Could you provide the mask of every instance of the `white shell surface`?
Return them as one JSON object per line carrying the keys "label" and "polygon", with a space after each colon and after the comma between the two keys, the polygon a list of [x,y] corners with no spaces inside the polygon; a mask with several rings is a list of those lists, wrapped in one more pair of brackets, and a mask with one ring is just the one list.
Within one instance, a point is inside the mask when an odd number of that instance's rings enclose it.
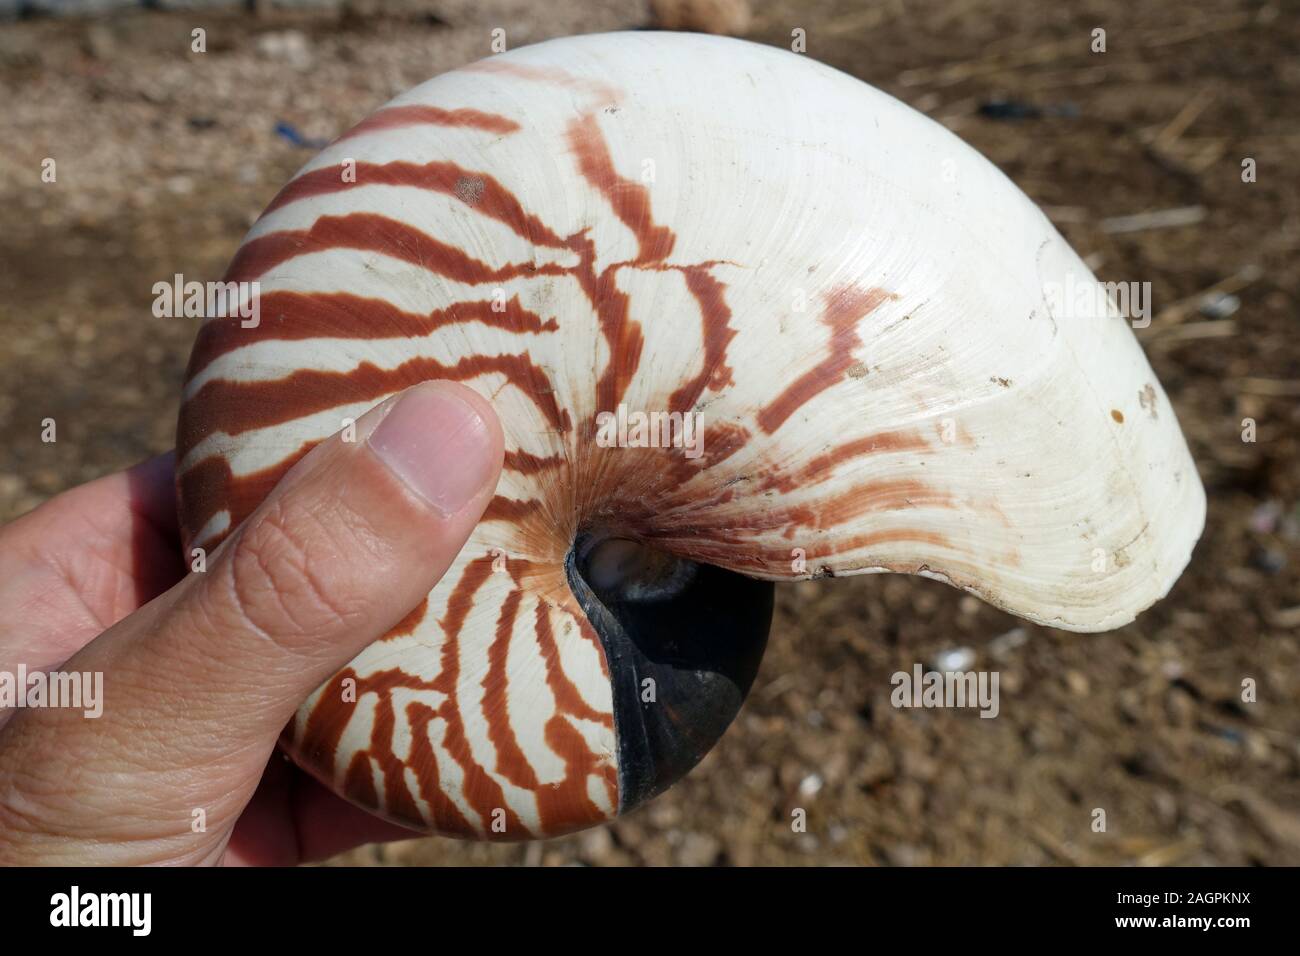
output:
{"label": "white shell surface", "polygon": [[[330,712],[331,683],[303,707],[296,730],[298,758],[351,797],[396,820],[491,837],[491,809],[505,807],[514,837],[563,832],[617,810],[610,694],[602,651],[568,591],[561,564],[579,526],[601,526],[684,556],[772,580],[893,570],[936,576],[1033,621],[1080,631],[1119,627],[1168,592],[1204,526],[1204,494],[1172,409],[1125,320],[1112,312],[1094,277],[1039,210],[1000,171],[948,131],[879,91],[802,56],[736,40],[688,34],[627,33],[578,37],[526,47],[438,77],[401,96],[312,160],[251,230],[227,278],[260,282],[265,330],[253,336],[220,319],[195,351],[180,432],[182,504],[192,545],[216,542],[300,453],[389,395],[425,377],[457,377],[494,401],[511,453],[493,507],[452,570],[401,632],[358,656],[352,675],[416,674],[410,681],[376,680],[352,710]],[[704,447],[696,460],[676,448],[598,448],[593,422],[622,404],[628,411],[697,413]],[[392,730],[377,753],[375,726]]]}

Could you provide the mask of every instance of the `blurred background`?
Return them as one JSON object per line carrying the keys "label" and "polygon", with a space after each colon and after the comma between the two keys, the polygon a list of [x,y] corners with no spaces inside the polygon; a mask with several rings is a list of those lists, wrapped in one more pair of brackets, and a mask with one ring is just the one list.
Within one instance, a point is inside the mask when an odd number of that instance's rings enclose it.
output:
{"label": "blurred background", "polygon": [[[949,127],[991,159],[1042,207],[1102,280],[1152,283],[1152,324],[1138,335],[1180,418],[1210,496],[1209,523],[1188,570],[1169,597],[1121,631],[1082,636],[1029,625],[935,582],[885,574],[781,588],[769,651],[750,699],[723,741],[682,784],[632,816],[583,835],[532,845],[479,845],[432,838],[355,851],[339,861],[369,864],[1300,864],[1300,257],[1300,11],[1291,3],[1254,0],[1088,0],[1067,4],[1004,0],[890,0],[751,3],[545,0],[0,0],[0,522],[63,490],[171,446],[182,374],[198,320],[153,318],[153,283],[174,275],[217,280],[253,218],[315,149],[409,86],[488,54],[495,28],[512,48],[562,34],[662,26],[728,32],[787,48],[800,28],[811,56],[874,84]],[[1000,672],[1001,716],[981,721],[975,711],[894,710],[889,676],[920,661]],[[43,418],[58,420],[59,442],[40,442]],[[792,809],[807,810],[807,833],[791,832]],[[57,183],[41,182],[44,158],[57,160]],[[193,29],[206,30],[206,53],[191,53]],[[1257,682],[1257,702],[1242,702],[1242,679]],[[1094,808],[1106,810],[1106,832],[1092,831]],[[1094,29],[1105,29],[1106,52],[1092,52]],[[1243,441],[1243,419],[1255,422],[1255,441]]]}

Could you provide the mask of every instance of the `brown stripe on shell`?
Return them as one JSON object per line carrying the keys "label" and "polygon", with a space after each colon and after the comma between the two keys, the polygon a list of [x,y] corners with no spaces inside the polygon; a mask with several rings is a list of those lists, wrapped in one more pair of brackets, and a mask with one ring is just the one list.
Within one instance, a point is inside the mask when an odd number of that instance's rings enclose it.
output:
{"label": "brown stripe on shell", "polygon": [[463,774],[462,791],[467,803],[480,816],[484,831],[491,834],[495,813],[503,812],[507,834],[517,838],[526,836],[529,832],[515,812],[508,807],[502,788],[474,758],[465,730],[461,706],[458,701],[459,689],[459,645],[465,620],[473,606],[475,595],[493,572],[494,560],[490,556],[470,561],[464,568],[448,599],[445,615],[440,622],[445,638],[440,651],[441,668],[432,688],[446,695],[446,699],[436,712],[445,720],[443,744],[450,757],[460,765]]}
{"label": "brown stripe on shell", "polygon": [[[404,772],[395,772],[404,765],[392,750],[395,722],[385,718],[392,715],[392,690],[399,687],[414,690],[434,690],[434,686],[396,667],[364,676],[347,667],[326,683],[295,740],[298,750],[327,782],[333,780],[341,737],[364,695],[375,693],[377,711],[368,748],[358,751],[350,762],[344,793],[363,805],[377,807],[370,774],[360,777],[355,769],[357,758],[374,759],[385,771],[385,810],[392,819],[418,828],[427,824],[406,787]],[[433,820],[442,832],[469,837],[478,833],[453,802],[441,791],[436,760],[427,738],[427,724],[436,712],[415,703],[407,708],[413,732],[411,767],[415,772],[422,798],[430,807]],[[355,692],[344,693],[349,680]],[[415,732],[418,723],[422,732]]]}
{"label": "brown stripe on shell", "polygon": [[853,353],[864,344],[857,324],[886,301],[897,297],[881,288],[863,289],[847,284],[830,292],[824,297],[825,305],[822,319],[831,331],[827,357],[812,369],[801,376],[758,413],[758,424],[765,433],[772,434],[799,409],[816,396],[838,382],[857,360]]}
{"label": "brown stripe on shell", "polygon": [[732,313],[726,301],[726,285],[708,272],[708,268],[718,263],[685,267],[681,270],[689,290],[699,305],[703,345],[701,369],[697,375],[672,393],[668,403],[670,411],[689,411],[696,405],[706,388],[716,392],[734,384],[733,371],[725,362],[729,344],[738,332],[730,324]]}
{"label": "brown stripe on shell", "polygon": [[255,429],[266,428],[345,405],[374,402],[416,384],[433,379],[464,381],[499,373],[528,396],[554,429],[565,433],[571,426],[567,409],[560,409],[546,373],[523,355],[470,355],[449,366],[431,358],[416,357],[391,369],[382,369],[367,361],[348,371],[321,371],[302,368],[280,379],[242,382],[217,379],[207,382],[187,402],[178,436],[178,453],[182,458],[207,436],[219,432],[234,436]]}
{"label": "brown stripe on shell", "polygon": [[[591,297],[596,308],[601,330],[608,343],[610,351],[609,363],[597,382],[596,410],[612,410],[620,403],[641,361],[644,339],[639,323],[630,318],[630,301],[626,293],[618,288],[616,278],[617,266],[611,266],[602,271],[596,279]],[[591,428],[594,433],[594,416]]]}
{"label": "brown stripe on shell", "polygon": [[496,494],[490,501],[481,520],[486,521],[499,521],[509,523],[515,523],[532,514],[539,504],[534,500],[515,500]]}
{"label": "brown stripe on shell", "polygon": [[425,126],[471,128],[504,135],[517,132],[520,128],[517,122],[500,115],[469,108],[446,109],[425,105],[406,105],[385,108],[377,111],[338,137],[334,142],[338,143],[363,134],[413,126]]}
{"label": "brown stripe on shell", "polygon": [[299,341],[316,338],[329,338],[374,340],[399,337],[422,338],[446,326],[476,323],[519,333],[539,334],[558,331],[558,323],[523,307],[517,294],[501,304],[488,300],[457,301],[446,308],[419,314],[403,310],[382,299],[364,297],[342,292],[311,292],[271,291],[260,298],[258,326],[244,329],[240,315],[212,318],[198,332],[186,377],[189,381],[220,356],[252,344],[269,341]]}
{"label": "brown stripe on shell", "polygon": [[516,588],[506,595],[499,614],[494,638],[488,648],[488,670],[481,683],[483,694],[480,707],[496,756],[495,770],[516,786],[534,791],[539,787],[536,774],[522,751],[511,725],[509,713],[507,662],[510,645],[524,593]]}
{"label": "brown stripe on shell", "polygon": [[830,479],[844,462],[875,454],[900,453],[923,453],[932,451],[935,447],[921,432],[914,430],[893,430],[860,437],[838,445],[809,459],[792,472],[778,473],[768,477],[760,486],[762,490],[775,490],[785,493]]}
{"label": "brown stripe on shell", "polygon": [[422,601],[380,639],[386,641],[411,636],[427,615],[429,602],[427,595]]}
{"label": "brown stripe on shell", "polygon": [[[182,539],[186,551],[193,544],[199,544],[211,551],[255,510],[290,469],[319,442],[313,441],[303,444],[273,465],[245,475],[235,477],[226,458],[218,455],[209,456],[178,474],[177,484],[179,499],[186,504],[180,515]],[[194,537],[222,510],[230,512],[230,521],[225,532],[210,541],[196,542]]]}
{"label": "brown stripe on shell", "polygon": [[562,455],[537,456],[519,449],[506,450],[503,468],[524,475],[534,475],[544,471],[562,467],[566,464],[566,459]]}
{"label": "brown stripe on shell", "polygon": [[411,826],[422,828],[431,822],[442,833],[473,838],[478,833],[456,804],[442,789],[439,769],[429,726],[442,715],[442,707],[436,710],[418,702],[411,702],[407,708],[407,715],[411,728],[412,751],[409,766],[413,770],[421,796],[430,807],[431,821],[412,819]]}
{"label": "brown stripe on shell", "polygon": [[497,74],[524,81],[552,85],[582,93],[594,99],[588,106],[607,106],[615,103],[623,97],[622,91],[616,87],[601,81],[578,77],[558,68],[537,66],[489,58],[464,65],[460,71]]}
{"label": "brown stripe on shell", "polygon": [[548,607],[540,601],[535,607],[534,633],[546,667],[546,681],[556,701],[557,711],[548,719],[544,733],[548,746],[560,755],[565,765],[565,776],[561,784],[543,789],[538,795],[539,813],[545,833],[564,832],[582,827],[588,821],[599,819],[605,815],[591,800],[586,789],[586,781],[594,773],[601,778],[611,806],[618,806],[617,771],[612,761],[601,761],[565,716],[594,721],[613,729],[612,715],[596,712],[587,705],[560,666],[558,648],[551,625]]}
{"label": "brown stripe on shell", "polygon": [[374,213],[353,213],[339,216],[320,216],[309,229],[275,231],[249,240],[237,251],[225,277],[226,282],[256,282],[277,267],[300,256],[339,249],[376,252],[407,262],[434,274],[467,284],[481,284],[537,275],[564,275],[568,270],[554,264],[516,263],[494,268],[476,259],[457,247],[443,242],[404,222]]}
{"label": "brown stripe on shell", "polygon": [[303,173],[283,187],[263,213],[262,217],[290,203],[314,196],[338,193],[370,185],[404,186],[452,196],[481,214],[504,224],[520,236],[539,246],[563,249],[568,245],[536,216],[527,212],[520,200],[493,176],[446,161],[436,161],[420,164],[403,161],[392,161],[381,164],[361,162],[350,168],[340,164]]}
{"label": "brown stripe on shell", "polygon": [[[495,812],[504,814],[507,838],[520,838],[529,832],[506,803],[501,786],[475,761],[465,733],[458,697],[460,633],[478,590],[493,571],[493,559],[489,557],[467,563],[448,600],[446,615],[440,623],[446,637],[440,653],[440,671],[435,679],[427,682],[396,667],[363,677],[349,667],[330,680],[310,711],[296,745],[326,779],[333,779],[341,737],[364,694],[377,693],[376,716],[368,749],[360,752],[379,765],[385,776],[384,807],[389,817],[420,828],[427,823],[406,786],[405,768],[414,769],[421,796],[430,808],[433,824],[442,832],[465,836],[490,835]],[[462,794],[480,820],[481,829],[471,825],[456,805],[441,789],[436,760],[429,737],[430,723],[440,719],[444,724],[443,747],[462,770]],[[412,730],[412,757],[408,765],[392,752],[395,725],[391,691],[396,688],[440,692],[444,701],[435,709],[414,701],[406,708]],[[361,775],[354,756],[345,783],[345,794],[359,801],[372,799],[368,773]],[[356,683],[355,699],[347,699],[343,693],[345,679]]]}
{"label": "brown stripe on shell", "polygon": [[[792,556],[791,547],[763,545],[756,542],[739,551],[724,541],[698,541],[690,547],[690,557],[695,560],[761,576],[794,580],[808,575],[795,573],[791,568]],[[901,527],[877,530],[838,540],[833,547],[807,555],[805,560],[816,574],[816,561],[882,545],[904,542],[948,549],[955,547],[951,539],[939,532],[913,528]],[[884,567],[895,570],[895,564],[868,558],[856,563],[856,567]],[[906,573],[915,573],[915,568],[898,568]],[[849,573],[849,568],[841,568],[839,573]]]}
{"label": "brown stripe on shell", "polygon": [[579,171],[588,182],[602,194],[614,213],[637,237],[639,249],[638,262],[657,262],[665,259],[671,254],[676,238],[673,231],[654,222],[649,191],[645,185],[620,175],[615,168],[596,115],[588,114],[571,121],[567,131],[568,142],[577,160]]}
{"label": "brown stripe on shell", "polygon": [[676,537],[685,533],[698,539],[716,535],[718,540],[738,541],[779,531],[789,537],[799,530],[821,530],[869,514],[920,507],[957,507],[949,493],[915,479],[894,479],[875,482],[811,502],[788,505],[773,505],[752,513],[747,511],[742,518],[732,512],[713,515],[686,514],[665,516],[656,522],[656,527],[644,532],[653,537]]}

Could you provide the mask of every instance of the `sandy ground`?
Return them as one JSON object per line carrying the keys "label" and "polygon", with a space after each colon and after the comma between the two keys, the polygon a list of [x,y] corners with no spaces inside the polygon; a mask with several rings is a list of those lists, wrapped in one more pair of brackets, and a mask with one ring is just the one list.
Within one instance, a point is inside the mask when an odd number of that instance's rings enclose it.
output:
{"label": "sandy ground", "polygon": [[[759,5],[748,36],[786,46],[793,28],[806,30],[808,54],[865,79],[945,123],[987,155],[1047,211],[1103,280],[1152,282],[1155,319],[1141,338],[1181,420],[1211,499],[1208,526],[1190,567],[1170,597],[1126,629],[1078,636],[1025,624],[932,581],[880,575],[781,589],[771,645],[750,701],[720,745],[684,783],[640,812],[603,829],[545,844],[490,846],[431,839],[358,850],[342,859],[356,863],[827,864],[1300,864],[1300,427],[1299,263],[1300,19],[1293,8],[1243,0],[1093,0],[1073,5],[970,0],[885,0],[859,5],[829,1]],[[503,27],[512,46],[566,33],[647,26],[641,3],[371,3],[328,13],[134,13],[107,21],[28,21],[0,28],[0,521],[19,514],[56,492],[170,446],[193,320],[153,318],[151,284],[175,273],[216,279],[256,213],[310,153],[273,133],[283,120],[308,137],[330,138],[409,85],[488,53],[491,29]],[[982,721],[972,712],[894,710],[889,676],[958,646],[1001,675],[1001,717]],[[1200,207],[1197,222],[1132,233],[1107,231],[1106,218],[1174,207]],[[1013,120],[981,115],[980,106],[1000,98],[1047,108],[1047,115]],[[1241,309],[1200,310],[1202,292],[1227,281]],[[59,442],[41,443],[40,421],[58,420]],[[188,52],[194,27],[207,29],[207,53]],[[1089,52],[1094,27],[1107,30],[1107,53]],[[43,158],[57,160],[57,183],[40,182]],[[1258,702],[1241,702],[1242,678],[1257,681]],[[791,832],[792,809],[807,810],[807,833]],[[1242,183],[1242,159],[1257,161],[1257,182]],[[1257,422],[1257,442],[1241,441],[1242,419]],[[1106,833],[1092,831],[1095,808],[1107,811]]]}

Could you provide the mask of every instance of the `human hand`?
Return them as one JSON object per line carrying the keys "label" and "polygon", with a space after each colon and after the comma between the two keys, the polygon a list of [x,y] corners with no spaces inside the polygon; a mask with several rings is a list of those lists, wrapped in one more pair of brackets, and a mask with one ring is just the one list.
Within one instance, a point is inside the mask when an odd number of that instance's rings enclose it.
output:
{"label": "human hand", "polygon": [[[354,443],[335,435],[305,455],[242,526],[208,556],[206,571],[185,576],[177,530],[170,454],[66,492],[0,530],[0,675],[42,671],[103,674],[102,716],[89,720],[82,708],[0,709],[0,864],[290,864],[329,856],[361,843],[414,835],[346,803],[275,753],[276,738],[303,699],[422,600],[457,555],[493,495],[503,458],[502,430],[488,403],[464,386],[438,382],[417,385],[359,418]],[[195,833],[199,809],[206,826]]]}

